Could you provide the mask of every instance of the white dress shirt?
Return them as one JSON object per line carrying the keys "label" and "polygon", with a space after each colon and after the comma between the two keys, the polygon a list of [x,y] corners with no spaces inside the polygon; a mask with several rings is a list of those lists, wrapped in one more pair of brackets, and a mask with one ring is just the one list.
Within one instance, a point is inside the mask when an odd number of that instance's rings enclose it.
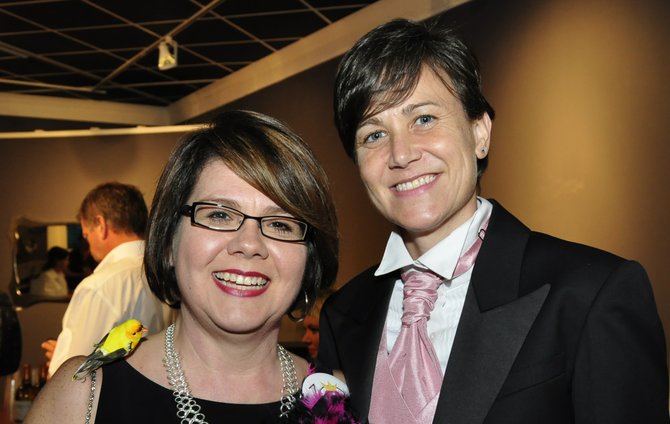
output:
{"label": "white dress shirt", "polygon": [[[438,297],[428,321],[428,334],[432,341],[444,373],[446,368],[465,300],[473,267],[452,280],[459,257],[475,242],[482,224],[491,216],[492,204],[485,199],[477,197],[477,209],[474,215],[415,261],[408,252],[401,236],[395,231],[391,233],[381,262],[375,273],[377,277],[412,265],[418,268],[430,270],[444,278],[445,282],[438,288]],[[393,289],[386,321],[387,339],[387,348],[390,352],[400,332],[403,309],[403,282],[398,278]]]}
{"label": "white dress shirt", "polygon": [[142,267],[144,247],[144,241],[134,241],[121,244],[108,253],[98,265],[92,274],[85,278],[76,288],[63,318],[63,328],[57,340],[56,348],[49,367],[49,376],[53,374],[63,362],[73,356],[90,354],[95,344],[113,327],[130,318],[136,318],[149,330],[149,334],[159,332],[168,324],[167,319],[169,315],[168,307],[161,302],[150,290]]}
{"label": "white dress shirt", "polygon": [[31,294],[58,297],[66,297],[69,293],[67,281],[64,274],[59,272],[52,268],[50,268],[39,275],[36,279],[31,282]]}

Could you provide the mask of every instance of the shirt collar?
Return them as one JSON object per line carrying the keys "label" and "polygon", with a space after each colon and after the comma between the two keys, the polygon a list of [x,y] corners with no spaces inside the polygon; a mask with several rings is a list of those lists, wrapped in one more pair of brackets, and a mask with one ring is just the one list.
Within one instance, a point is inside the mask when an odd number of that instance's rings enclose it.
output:
{"label": "shirt collar", "polygon": [[484,198],[477,197],[477,209],[474,215],[455,230],[448,236],[439,242],[415,261],[412,258],[406,247],[402,238],[395,229],[390,235],[380,264],[375,272],[375,276],[384,275],[405,267],[413,266],[424,269],[429,269],[447,279],[451,279],[460,256],[475,240],[478,235],[481,226],[491,214],[492,204]]}
{"label": "shirt collar", "polygon": [[108,263],[113,263],[120,259],[130,256],[140,256],[143,254],[144,246],[144,240],[137,240],[123,243],[117,246],[108,253],[100,262],[96,267],[93,272],[94,272],[103,266]]}

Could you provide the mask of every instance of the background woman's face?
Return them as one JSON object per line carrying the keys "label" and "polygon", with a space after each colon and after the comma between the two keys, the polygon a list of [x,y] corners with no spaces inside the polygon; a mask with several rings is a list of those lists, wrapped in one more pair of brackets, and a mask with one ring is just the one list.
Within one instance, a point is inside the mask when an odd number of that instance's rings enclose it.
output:
{"label": "background woman's face", "polygon": [[69,259],[70,258],[66,257],[65,258],[57,261],[54,267],[55,270],[61,273],[65,273],[68,268],[69,264]]}
{"label": "background woman's face", "polygon": [[305,328],[305,332],[302,340],[307,346],[310,357],[315,358],[317,357],[319,342],[319,318],[311,315],[307,315],[303,321],[303,327]]}

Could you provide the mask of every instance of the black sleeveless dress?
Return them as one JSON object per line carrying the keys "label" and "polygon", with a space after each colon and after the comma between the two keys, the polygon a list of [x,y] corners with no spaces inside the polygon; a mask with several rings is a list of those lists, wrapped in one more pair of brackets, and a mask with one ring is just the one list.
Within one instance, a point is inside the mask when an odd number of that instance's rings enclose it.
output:
{"label": "black sleeveless dress", "polygon": [[[176,404],[171,390],[164,387],[150,380],[136,370],[123,359],[107,365],[102,368],[104,372],[103,383],[100,388],[100,396],[95,423],[100,424],[144,423],[179,423]],[[196,399],[209,423],[242,424],[258,423],[263,424],[274,424],[279,422],[280,401],[263,404],[230,404]]]}

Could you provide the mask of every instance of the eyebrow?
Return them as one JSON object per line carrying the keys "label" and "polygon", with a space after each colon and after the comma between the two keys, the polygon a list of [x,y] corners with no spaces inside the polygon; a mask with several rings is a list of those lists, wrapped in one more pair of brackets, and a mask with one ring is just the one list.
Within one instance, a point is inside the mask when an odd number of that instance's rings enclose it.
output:
{"label": "eyebrow", "polygon": [[[240,203],[234,200],[226,198],[208,198],[200,201],[215,203],[235,209],[243,212]],[[281,216],[286,215],[292,217],[292,215],[280,207],[275,205],[266,207],[263,211],[263,216]]]}
{"label": "eyebrow", "polygon": [[236,201],[230,199],[224,198],[214,197],[212,198],[205,198],[197,201],[207,202],[214,203],[236,209],[241,209],[241,205]]}
{"label": "eyebrow", "polygon": [[408,106],[403,107],[402,111],[403,115],[407,115],[410,114],[415,111],[415,110],[425,106],[437,106],[437,103],[436,103],[432,101],[426,101],[418,103],[412,104],[406,105]]}
{"label": "eyebrow", "polygon": [[[431,101],[422,101],[424,102],[415,103],[407,105],[401,109],[401,113],[406,116],[414,112],[415,110],[425,106],[438,106],[438,103]],[[376,115],[365,119],[358,124],[357,130],[367,125],[376,125],[381,123],[380,119]]]}
{"label": "eyebrow", "polygon": [[375,117],[370,117],[360,122],[358,126],[357,127],[357,131],[361,129],[363,127],[369,125],[375,125],[379,124],[379,119]]}

